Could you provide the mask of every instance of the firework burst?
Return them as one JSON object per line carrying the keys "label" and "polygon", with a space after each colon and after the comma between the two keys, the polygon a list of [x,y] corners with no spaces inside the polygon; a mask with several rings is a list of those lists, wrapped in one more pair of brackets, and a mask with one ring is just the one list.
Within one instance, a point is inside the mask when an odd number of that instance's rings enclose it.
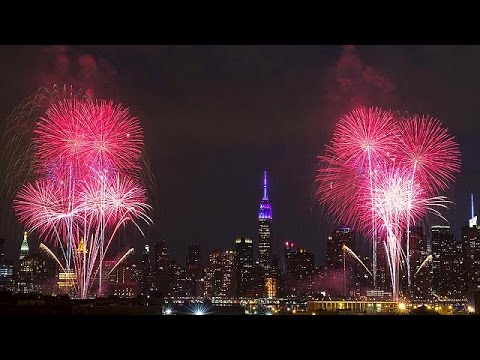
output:
{"label": "firework burst", "polygon": [[143,133],[138,119],[129,115],[129,110],[112,102],[72,96],[50,102],[44,114],[36,121],[33,131],[34,152],[32,158],[37,179],[27,183],[18,191],[13,202],[17,218],[31,231],[36,231],[42,236],[60,247],[65,259],[65,272],[74,272],[75,285],[80,297],[86,297],[98,274],[99,290],[101,294],[102,265],[105,255],[120,226],[131,222],[141,231],[138,220],[148,224],[152,222],[147,213],[152,209],[147,203],[147,191],[141,182],[142,170]]}
{"label": "firework burst", "polygon": [[[424,217],[428,211],[443,218],[439,210],[448,206],[449,201],[444,197],[439,195],[440,191],[446,190],[460,169],[460,154],[457,143],[439,121],[429,116],[420,117],[416,116],[398,122],[392,112],[375,108],[359,108],[342,117],[336,127],[331,143],[325,147],[325,154],[319,157],[320,165],[316,178],[318,199],[326,207],[337,222],[343,224],[353,224],[355,228],[373,240],[373,278],[375,287],[376,269],[376,245],[379,238],[385,245],[391,276],[394,300],[398,295],[398,280],[402,233]],[[409,261],[407,256],[408,276],[410,281]],[[407,254],[409,253],[409,240],[407,235]]]}

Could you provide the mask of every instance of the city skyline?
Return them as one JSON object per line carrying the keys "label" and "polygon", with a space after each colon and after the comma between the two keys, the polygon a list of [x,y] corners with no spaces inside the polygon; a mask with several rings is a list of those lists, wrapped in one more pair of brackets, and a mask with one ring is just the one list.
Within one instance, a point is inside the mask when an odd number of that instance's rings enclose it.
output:
{"label": "city skyline", "polygon": [[[327,237],[332,227],[315,203],[313,179],[317,162],[315,157],[327,141],[336,118],[352,106],[364,103],[421,113],[427,112],[438,116],[457,138],[462,150],[462,171],[451,194],[456,203],[451,224],[455,237],[460,238],[460,230],[469,212],[469,194],[480,195],[475,186],[480,177],[474,152],[476,137],[478,108],[467,94],[474,92],[478,83],[473,67],[480,53],[477,47],[421,46],[244,46],[167,46],[163,47],[93,46],[53,47],[37,46],[6,47],[2,53],[5,65],[1,69],[5,85],[10,89],[1,100],[0,109],[3,118],[24,98],[41,86],[65,83],[91,90],[99,97],[120,99],[145,125],[145,142],[157,180],[158,193],[157,216],[147,237],[152,244],[160,238],[166,241],[173,256],[180,260],[185,258],[188,242],[202,243],[204,249],[227,248],[231,240],[239,236],[256,237],[255,210],[261,191],[257,174],[267,167],[271,178],[272,205],[275,209],[276,253],[285,239],[301,244],[312,251],[318,259],[324,259]],[[7,254],[14,259],[23,233],[13,234],[3,228],[0,236],[7,238]],[[448,70],[453,65],[461,72],[453,76]],[[415,87],[409,86],[415,73],[423,75],[415,77]],[[142,239],[135,239],[138,248]]]}

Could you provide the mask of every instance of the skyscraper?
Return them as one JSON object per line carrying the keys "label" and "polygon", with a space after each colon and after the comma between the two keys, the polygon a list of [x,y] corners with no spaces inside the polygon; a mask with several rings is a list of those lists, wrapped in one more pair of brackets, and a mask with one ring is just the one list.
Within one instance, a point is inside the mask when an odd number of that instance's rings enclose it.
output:
{"label": "skyscraper", "polygon": [[474,216],[473,195],[472,196],[472,217],[469,221],[469,225],[462,228],[461,232],[464,257],[464,261],[466,281],[467,290],[471,299],[473,296],[473,292],[480,289],[480,227],[477,222],[477,216]]}
{"label": "skyscraper", "polygon": [[20,253],[20,257],[19,259],[21,260],[26,256],[29,254],[28,235],[27,231],[24,232],[23,240],[21,244]]}
{"label": "skyscraper", "polygon": [[201,256],[200,245],[196,244],[188,244],[188,253],[186,261],[186,287],[187,285],[189,295],[194,296],[203,296],[203,268],[201,264]]}
{"label": "skyscraper", "polygon": [[259,262],[264,271],[268,272],[272,266],[272,207],[269,201],[268,195],[267,180],[267,173],[265,169],[264,173],[263,186],[263,197],[260,203],[258,218],[259,228]]}
{"label": "skyscraper", "polygon": [[191,267],[195,267],[200,265],[201,258],[200,245],[196,244],[189,244],[188,247],[187,266]]}
{"label": "skyscraper", "polygon": [[329,295],[336,297],[350,297],[350,293],[356,280],[354,274],[354,270],[350,259],[345,258],[347,256],[344,246],[353,249],[355,236],[351,228],[347,227],[339,227],[333,231],[332,235],[328,237],[326,256],[326,268],[330,286],[328,287]]}
{"label": "skyscraper", "polygon": [[237,292],[236,288],[237,284],[236,276],[235,261],[236,256],[235,251],[231,250],[226,250],[222,255],[222,296],[228,298],[234,298]]}
{"label": "skyscraper", "polygon": [[5,254],[5,239],[0,238],[0,289],[5,288],[11,290],[13,290],[14,283],[13,278],[14,280],[13,273],[13,265],[11,262],[7,262]]}
{"label": "skyscraper", "polygon": [[148,244],[146,244],[142,256],[142,295],[148,297],[152,296],[155,292],[155,278],[152,267],[150,255],[150,249]]}
{"label": "skyscraper", "polygon": [[411,277],[411,299],[417,301],[423,301],[431,299],[431,276],[432,262],[428,253],[426,236],[424,234],[422,227],[412,227],[410,230],[410,255]]}
{"label": "skyscraper", "polygon": [[461,247],[455,240],[453,234],[451,234],[449,226],[439,226],[432,226],[432,291],[434,296],[438,298],[459,299],[463,294],[463,288],[464,281],[461,275],[463,274],[462,268],[463,266]]}
{"label": "skyscraper", "polygon": [[254,271],[253,267],[254,263],[253,258],[253,243],[252,239],[243,237],[235,239],[235,247],[236,253],[235,266],[237,274],[237,297],[247,297],[253,288],[254,282]]}
{"label": "skyscraper", "polygon": [[285,279],[286,295],[292,296],[299,295],[305,295],[310,290],[308,287],[308,281],[314,274],[315,268],[314,259],[314,255],[302,248],[293,251],[294,244],[290,241],[287,241],[283,244],[285,245],[284,250],[286,269]]}
{"label": "skyscraper", "polygon": [[169,260],[169,255],[167,250],[166,245],[164,240],[158,240],[155,245],[155,277],[156,287],[157,291],[165,297],[169,295],[170,291]]}
{"label": "skyscraper", "polygon": [[207,265],[205,271],[205,292],[208,297],[214,297],[221,296],[222,284],[222,253],[218,252],[209,253]]}

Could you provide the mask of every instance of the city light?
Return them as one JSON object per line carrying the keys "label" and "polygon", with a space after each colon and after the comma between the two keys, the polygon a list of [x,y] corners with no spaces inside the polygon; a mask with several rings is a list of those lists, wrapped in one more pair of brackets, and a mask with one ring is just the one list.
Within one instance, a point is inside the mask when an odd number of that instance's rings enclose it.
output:
{"label": "city light", "polygon": [[473,313],[475,312],[475,308],[474,307],[469,305],[467,308],[467,310],[469,313]]}
{"label": "city light", "polygon": [[400,303],[399,302],[398,307],[400,311],[405,311],[406,309],[407,308],[405,303]]}

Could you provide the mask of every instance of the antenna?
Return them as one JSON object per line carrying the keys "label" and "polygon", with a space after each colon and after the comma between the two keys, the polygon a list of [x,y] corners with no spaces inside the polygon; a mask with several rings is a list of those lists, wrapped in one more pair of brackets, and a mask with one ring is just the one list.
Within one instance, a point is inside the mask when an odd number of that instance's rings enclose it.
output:
{"label": "antenna", "polygon": [[474,196],[472,192],[471,194],[471,217],[473,220],[474,216]]}

